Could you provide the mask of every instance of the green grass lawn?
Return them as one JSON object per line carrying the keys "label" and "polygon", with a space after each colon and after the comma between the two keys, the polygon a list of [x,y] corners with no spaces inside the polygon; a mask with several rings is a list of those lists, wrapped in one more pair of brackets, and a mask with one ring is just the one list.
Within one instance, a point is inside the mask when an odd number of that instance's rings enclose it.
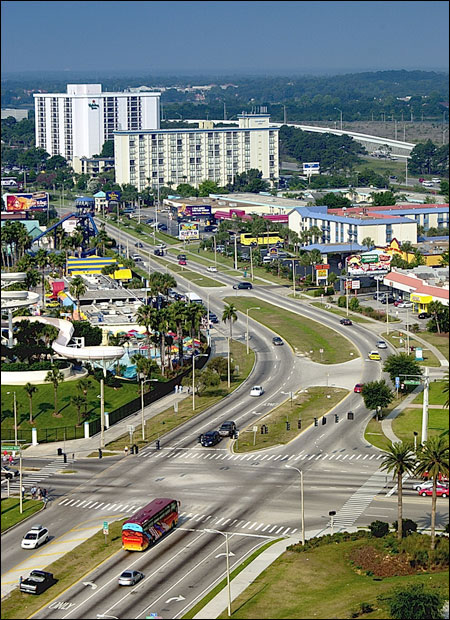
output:
{"label": "green grass lawn", "polygon": [[22,503],[23,512],[20,514],[20,499],[17,497],[2,498],[1,503],[1,531],[3,531],[22,521],[33,514],[39,511],[43,506],[42,501],[28,499],[24,499]]}
{"label": "green grass lawn", "polygon": [[182,275],[186,279],[197,284],[198,285],[204,287],[221,287],[226,285],[213,279],[205,274],[203,275],[193,271],[184,266],[177,264],[175,264],[163,258],[153,256],[152,259],[156,262],[169,269],[174,273]]}
{"label": "green grass lawn", "polygon": [[[252,583],[232,604],[232,618],[247,619],[281,618],[286,619],[317,619],[352,618],[352,613],[358,609],[361,602],[371,603],[373,611],[358,617],[378,619],[389,618],[387,606],[376,599],[380,595],[388,595],[394,587],[401,586],[412,583],[423,583],[437,588],[444,596],[448,597],[448,571],[422,573],[413,575],[390,577],[375,580],[373,576],[362,571],[357,571],[350,561],[350,553],[356,548],[360,548],[368,543],[364,541],[350,541],[320,546],[313,550],[304,552],[286,551],[255,579]],[[226,610],[217,618],[228,618]]]}
{"label": "green grass lawn", "polygon": [[367,425],[365,430],[364,439],[369,443],[380,449],[385,450],[390,446],[390,442],[384,434],[382,430],[381,421],[378,421],[372,418]]}
{"label": "green grass lawn", "polygon": [[[332,387],[309,387],[307,391],[296,393],[292,400],[292,405],[289,399],[258,421],[258,429],[256,435],[252,430],[253,423],[245,429],[241,429],[239,438],[235,445],[235,452],[244,452],[258,450],[276,445],[285,444],[294,439],[313,422],[314,417],[319,418],[328,412],[348,394],[348,390]],[[268,426],[268,434],[262,434],[260,429],[263,424]],[[328,417],[327,424],[334,424],[334,417]],[[302,429],[298,429],[298,419],[301,419]],[[290,422],[290,430],[287,430],[286,422]]]}
{"label": "green grass lawn", "polygon": [[449,338],[448,334],[440,334],[428,332],[420,332],[420,337],[425,340],[432,345],[436,347],[447,360],[449,359]]}
{"label": "green grass lawn", "polygon": [[[392,430],[401,441],[413,443],[414,439],[414,431],[418,432],[419,442],[421,437],[422,427],[422,409],[414,408],[407,408],[400,413],[392,422]],[[448,409],[429,409],[428,414],[428,437],[439,435],[449,428]]]}
{"label": "green grass lawn", "polygon": [[[325,364],[334,364],[348,361],[359,356],[357,349],[345,338],[335,331],[309,319],[267,303],[253,297],[244,297],[237,296],[224,298],[225,303],[233,303],[244,315],[247,309],[253,307],[260,307],[260,310],[252,310],[250,316],[271,329],[289,343],[296,352],[305,354],[313,361]],[[319,353],[322,348],[323,353]]]}
{"label": "green grass lawn", "polygon": [[[429,389],[429,405],[444,405],[449,396],[447,392],[443,392],[444,387],[448,384],[444,381],[434,381],[430,382]],[[423,404],[423,390],[413,401],[414,404]]]}
{"label": "green grass lawn", "polygon": [[[79,380],[60,383],[58,389],[57,404],[60,418],[53,416],[54,408],[54,390],[51,384],[36,385],[37,391],[32,398],[34,427],[38,428],[53,428],[77,425],[77,410],[72,401],[73,397],[80,394],[78,387]],[[23,386],[13,386],[1,385],[2,430],[8,428],[14,428],[13,397],[13,392],[16,392],[17,410],[17,416],[19,429],[29,429],[33,427],[29,424],[29,399]],[[140,395],[139,385],[123,382],[120,388],[104,387],[105,403],[105,410],[110,412]],[[100,416],[100,400],[97,396],[100,392],[100,384],[93,377],[89,377],[91,384],[87,394],[87,421],[94,419]]]}

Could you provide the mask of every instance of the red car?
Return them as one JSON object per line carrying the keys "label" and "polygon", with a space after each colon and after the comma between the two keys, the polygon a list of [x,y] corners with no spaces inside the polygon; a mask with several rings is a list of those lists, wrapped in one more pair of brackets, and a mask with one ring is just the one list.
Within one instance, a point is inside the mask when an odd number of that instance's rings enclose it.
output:
{"label": "red car", "polygon": [[180,259],[178,262],[179,265],[187,265],[186,259]]}
{"label": "red car", "polygon": [[[436,489],[436,496],[439,497],[447,498],[449,495],[449,488],[445,486],[442,486],[438,485]],[[418,490],[419,495],[424,496],[432,496],[433,491],[432,487],[428,487],[430,488],[422,488]]]}
{"label": "red car", "polygon": [[361,393],[364,384],[359,384],[359,383],[355,385],[354,390],[355,393]]}

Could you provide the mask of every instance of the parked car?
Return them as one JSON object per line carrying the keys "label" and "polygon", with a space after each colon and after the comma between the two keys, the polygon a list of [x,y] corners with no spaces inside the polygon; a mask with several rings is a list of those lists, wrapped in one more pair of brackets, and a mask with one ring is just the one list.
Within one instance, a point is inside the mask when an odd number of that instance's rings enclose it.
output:
{"label": "parked car", "polygon": [[340,324],[345,325],[351,325],[353,324],[351,320],[347,318],[343,318],[340,320]]}
{"label": "parked car", "polygon": [[[438,485],[436,489],[436,496],[439,497],[447,498],[449,495],[449,487],[445,486]],[[428,488],[422,488],[418,490],[418,494],[422,496],[432,496],[433,490],[432,486]]]}
{"label": "parked car", "polygon": [[25,534],[21,542],[21,548],[26,549],[36,549],[41,545],[46,543],[49,539],[49,533],[48,529],[41,525],[35,525]]}
{"label": "parked car", "polygon": [[220,426],[219,430],[219,434],[222,436],[233,437],[235,432],[237,429],[236,425],[234,421],[226,421]]}
{"label": "parked car", "polygon": [[250,391],[250,396],[254,396],[258,397],[262,395],[264,392],[263,387],[261,386],[254,386]]}
{"label": "parked car", "polygon": [[201,436],[201,445],[205,447],[210,447],[215,445],[219,443],[222,439],[222,437],[217,430],[211,430],[213,431],[208,431]]}
{"label": "parked car", "polygon": [[430,313],[426,312],[421,312],[423,313],[419,313],[418,316],[419,319],[426,319],[431,318],[432,315]]}
{"label": "parked car", "polygon": [[381,340],[379,341],[377,341],[376,346],[380,349],[387,349],[387,343],[385,341]]}
{"label": "parked car", "polygon": [[39,570],[32,570],[29,576],[24,580],[20,583],[19,590],[22,592],[39,595],[40,594],[56,583],[57,580],[53,577],[53,574],[45,571]]}
{"label": "parked car", "polygon": [[409,301],[400,301],[395,304],[395,305],[400,308],[411,308],[413,307],[413,303]]}
{"label": "parked car", "polygon": [[123,586],[130,586],[135,585],[139,581],[144,578],[144,574],[142,572],[135,570],[127,570],[122,572],[118,579],[118,585]]}
{"label": "parked car", "polygon": [[433,183],[440,183],[441,181],[441,179],[436,177],[431,179]]}
{"label": "parked car", "polygon": [[377,351],[370,351],[368,355],[369,360],[381,360],[381,357],[379,352]]}
{"label": "parked car", "polygon": [[277,337],[273,337],[272,341],[275,346],[280,346],[284,344],[283,340],[280,337],[276,336]]}
{"label": "parked car", "polygon": [[216,233],[218,229],[218,227],[214,225],[206,225],[204,228],[204,232],[209,232]]}
{"label": "parked car", "polygon": [[233,289],[251,289],[253,288],[251,283],[247,282],[240,282],[237,284],[233,285]]}
{"label": "parked car", "polygon": [[354,392],[357,393],[361,393],[364,384],[360,383],[357,383],[354,387]]}
{"label": "parked car", "polygon": [[387,304],[385,303],[391,304],[395,303],[395,298],[392,296],[387,296],[389,297],[384,297],[379,301],[383,304]]}
{"label": "parked car", "polygon": [[217,272],[217,268],[214,266],[208,266],[207,269],[208,272]]}

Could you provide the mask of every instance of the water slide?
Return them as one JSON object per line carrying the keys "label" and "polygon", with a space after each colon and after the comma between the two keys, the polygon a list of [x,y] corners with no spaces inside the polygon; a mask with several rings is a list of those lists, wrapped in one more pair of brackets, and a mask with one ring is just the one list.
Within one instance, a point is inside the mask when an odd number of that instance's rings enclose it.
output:
{"label": "water slide", "polygon": [[120,359],[125,353],[124,347],[118,346],[94,346],[80,347],[68,346],[74,331],[73,324],[67,320],[43,316],[25,317],[14,317],[13,323],[23,320],[27,320],[31,322],[38,322],[56,327],[59,331],[57,338],[53,341],[51,345],[56,354],[68,359],[76,359],[84,361],[110,361]]}
{"label": "water slide", "polygon": [[[38,302],[39,300],[39,294],[28,291],[2,291],[1,296],[1,310],[11,310],[19,308],[28,307]],[[23,282],[26,278],[26,273],[3,273],[2,271],[1,276],[2,288],[17,282]]]}

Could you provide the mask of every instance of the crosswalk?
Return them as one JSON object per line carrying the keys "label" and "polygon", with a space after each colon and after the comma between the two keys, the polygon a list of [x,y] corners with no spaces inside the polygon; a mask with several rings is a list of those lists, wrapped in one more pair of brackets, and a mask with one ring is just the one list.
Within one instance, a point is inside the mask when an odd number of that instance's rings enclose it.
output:
{"label": "crosswalk", "polygon": [[[236,518],[219,517],[194,511],[189,511],[180,512],[180,518],[179,523],[180,527],[193,528],[205,525],[209,526],[214,525],[215,527],[219,526],[228,532],[231,528],[236,531],[246,530],[251,534],[267,536],[292,536],[297,532],[297,528],[293,528],[283,525]],[[68,507],[79,509],[96,510],[103,512],[107,512],[117,514],[122,512],[124,516],[133,514],[144,506],[131,503],[126,504],[107,502],[90,501],[74,498],[64,498],[57,505]]]}
{"label": "crosswalk", "polygon": [[[25,472],[23,479],[23,484],[28,492],[32,486],[36,486],[44,481],[56,473],[67,468],[67,467],[73,463],[73,459],[67,458],[67,463],[64,463],[64,457],[57,458],[50,462],[37,472]],[[10,491],[20,490],[20,486],[19,477],[17,476],[10,480]]]}
{"label": "crosswalk", "polygon": [[333,525],[338,528],[343,527],[351,527],[362,514],[385,485],[386,477],[385,473],[379,472],[375,472],[345,503],[342,508],[338,511],[333,520]]}
{"label": "crosswalk", "polygon": [[259,453],[249,454],[233,454],[225,449],[219,449],[210,451],[198,448],[189,449],[173,448],[166,448],[158,451],[153,448],[146,448],[137,455],[138,457],[155,460],[160,459],[169,459],[183,461],[197,461],[202,460],[230,462],[240,461],[241,462],[265,463],[288,462],[292,463],[325,460],[339,462],[367,462],[380,460],[384,456],[380,453],[378,454],[360,453],[357,454],[353,451],[335,451],[328,453],[321,452],[313,453],[302,451],[296,454],[263,454]]}

